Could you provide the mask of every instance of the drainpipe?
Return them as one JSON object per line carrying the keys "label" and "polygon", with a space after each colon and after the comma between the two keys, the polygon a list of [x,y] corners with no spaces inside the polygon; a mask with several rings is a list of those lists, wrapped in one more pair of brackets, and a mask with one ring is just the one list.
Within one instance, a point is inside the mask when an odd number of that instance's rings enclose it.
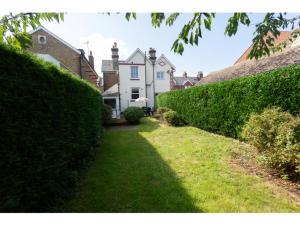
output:
{"label": "drainpipe", "polygon": [[79,63],[79,68],[80,72],[79,70],[80,74],[80,78],[82,79],[83,78],[82,71],[82,64],[83,54],[81,51]]}
{"label": "drainpipe", "polygon": [[[145,96],[147,99],[147,78],[146,73],[147,75],[146,70],[146,50],[145,52],[144,62],[145,64]],[[148,107],[147,100],[146,102],[146,107]]]}
{"label": "drainpipe", "polygon": [[118,75],[118,90],[119,104],[119,116],[121,116],[121,102],[120,87],[120,79],[119,70],[117,71]]}
{"label": "drainpipe", "polygon": [[154,101],[154,105],[153,107],[155,111],[155,103],[156,101],[155,96],[156,98],[155,93],[155,81],[154,70],[156,58],[156,50],[154,48],[150,48],[149,52],[150,58],[151,63],[152,61],[153,69],[153,87]]}

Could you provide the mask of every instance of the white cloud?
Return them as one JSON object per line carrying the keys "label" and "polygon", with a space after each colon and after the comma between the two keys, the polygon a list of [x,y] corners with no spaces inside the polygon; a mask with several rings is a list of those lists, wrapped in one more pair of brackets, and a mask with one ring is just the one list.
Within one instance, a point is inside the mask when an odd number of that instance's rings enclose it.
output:
{"label": "white cloud", "polygon": [[99,33],[95,33],[91,35],[86,37],[81,37],[80,40],[80,44],[82,49],[84,49],[87,59],[88,57],[88,51],[86,42],[88,41],[88,47],[90,51],[92,51],[94,58],[95,69],[98,74],[98,75],[102,76],[101,67],[102,60],[105,59],[110,60],[111,58],[111,48],[115,41],[116,42],[117,42],[119,50],[119,59],[126,59],[129,55],[129,51],[127,47],[125,42],[122,40],[110,37],[105,37],[101,34]]}

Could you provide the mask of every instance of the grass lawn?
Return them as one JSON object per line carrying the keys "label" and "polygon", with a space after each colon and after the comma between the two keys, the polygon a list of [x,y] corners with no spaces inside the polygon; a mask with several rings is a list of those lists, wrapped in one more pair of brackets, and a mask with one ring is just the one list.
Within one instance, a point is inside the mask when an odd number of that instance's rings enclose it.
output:
{"label": "grass lawn", "polygon": [[75,198],[64,207],[64,211],[77,212],[300,212],[300,206],[290,200],[284,190],[266,182],[262,179],[236,170],[228,164],[231,149],[238,144],[236,140],[213,134],[191,127],[170,127],[160,124],[154,119],[144,118],[142,123],[136,130],[110,131],[106,132],[102,146],[88,172],[86,178],[82,183]]}

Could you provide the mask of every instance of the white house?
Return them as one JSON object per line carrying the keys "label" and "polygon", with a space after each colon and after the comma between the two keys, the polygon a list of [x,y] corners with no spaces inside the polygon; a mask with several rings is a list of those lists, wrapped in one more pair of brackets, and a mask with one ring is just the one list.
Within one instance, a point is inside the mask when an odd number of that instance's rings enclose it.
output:
{"label": "white house", "polygon": [[[115,43],[112,48],[112,60],[102,60],[103,84],[103,95],[104,103],[111,105],[114,111],[114,116],[119,117],[121,112],[123,112],[128,106],[136,106],[140,107],[145,106],[153,108],[155,107],[155,96],[161,93],[166,92],[171,90],[171,82],[175,66],[162,54],[157,60],[156,55],[156,49],[150,48],[148,56],[139,49],[137,49],[125,60],[119,60],[117,44]],[[144,97],[150,100],[147,102],[135,102],[139,97]]]}

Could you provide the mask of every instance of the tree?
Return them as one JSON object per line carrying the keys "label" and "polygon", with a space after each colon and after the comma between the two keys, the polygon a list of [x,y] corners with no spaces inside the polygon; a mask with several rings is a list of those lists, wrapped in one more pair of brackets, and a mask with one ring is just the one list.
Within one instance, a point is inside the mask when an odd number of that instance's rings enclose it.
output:
{"label": "tree", "polygon": [[13,46],[17,48],[24,48],[31,44],[31,37],[26,30],[30,27],[34,29],[41,25],[41,21],[55,21],[59,22],[64,20],[64,13],[24,13],[14,14],[10,13],[1,17],[0,22],[0,43],[5,43],[9,45]]}
{"label": "tree", "polygon": [[[297,25],[299,28],[300,22],[300,15],[292,18],[287,18],[287,13],[266,13],[263,20],[255,25],[256,29],[253,35],[252,48],[248,56],[250,58],[259,58],[263,56],[269,55],[274,52],[280,51],[287,46],[288,42],[294,41],[300,34],[300,29],[294,30],[289,40],[275,46],[274,43],[275,39],[280,35],[280,29],[285,29],[290,26],[293,30]],[[210,31],[212,26],[212,22],[215,17],[215,13],[207,13],[195,12],[189,22],[184,25],[176,40],[174,42],[171,49],[176,53],[182,54],[184,51],[184,45],[190,44],[191,45],[198,45],[199,38],[202,38],[202,32],[203,28]],[[247,13],[233,13],[233,15],[228,19],[224,34],[228,36],[232,36],[236,34],[240,25],[249,26],[251,21]],[[172,26],[181,14],[179,13],[171,13],[167,17],[165,13],[150,13],[153,28],[160,27],[163,23],[168,26]],[[125,16],[128,21],[132,18],[136,20],[136,13],[126,13]]]}

